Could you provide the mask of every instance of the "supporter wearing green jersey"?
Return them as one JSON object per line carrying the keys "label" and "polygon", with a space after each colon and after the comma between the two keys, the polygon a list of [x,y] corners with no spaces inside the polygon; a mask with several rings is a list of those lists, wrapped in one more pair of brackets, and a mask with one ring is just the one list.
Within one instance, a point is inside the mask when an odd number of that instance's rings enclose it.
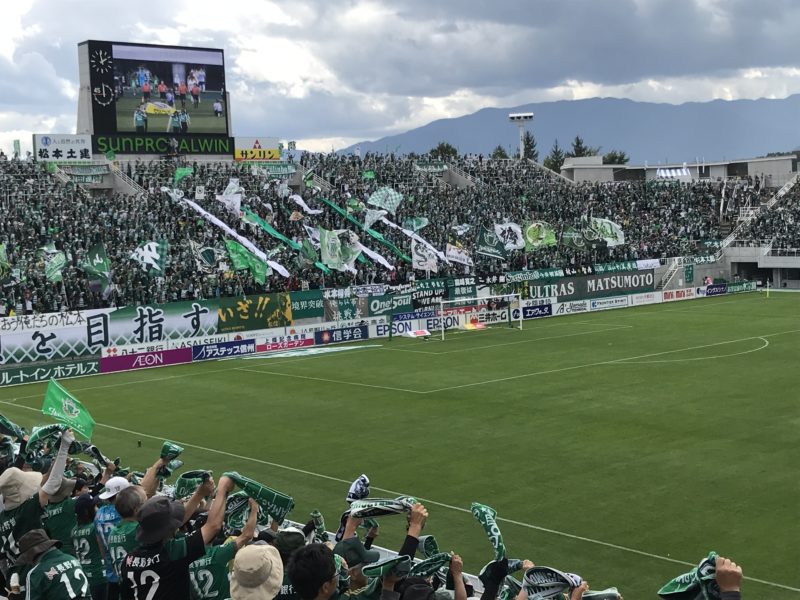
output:
{"label": "supporter wearing green jersey", "polygon": [[3,511],[0,515],[0,558],[5,558],[7,569],[13,568],[19,553],[18,542],[25,533],[35,529],[42,529],[43,508],[52,496],[60,490],[69,447],[74,440],[71,430],[67,429],[62,433],[58,452],[49,473],[44,481],[41,473],[30,471],[23,471],[16,467],[7,468],[0,476],[0,492],[3,498]]}
{"label": "supporter wearing green jersey", "polygon": [[26,600],[93,600],[90,594],[88,578],[81,567],[78,559],[59,550],[60,541],[49,539],[44,529],[34,529],[23,535],[19,541],[18,565],[27,571],[24,584]]}
{"label": "supporter wearing green jersey", "polygon": [[61,542],[62,551],[75,555],[72,543],[72,530],[77,524],[75,513],[75,498],[72,493],[76,488],[77,480],[64,478],[57,494],[53,496],[45,507],[44,528],[51,539]]}
{"label": "supporter wearing green jersey", "polygon": [[228,600],[230,596],[229,564],[233,559],[238,551],[254,537],[258,517],[259,505],[253,500],[249,499],[250,513],[247,521],[239,536],[221,545],[206,545],[204,556],[190,564],[190,574],[192,585],[193,600]]}
{"label": "supporter wearing green jersey", "polygon": [[108,547],[114,570],[119,579],[123,560],[127,555],[137,547],[136,534],[139,524],[136,518],[137,511],[143,505],[147,498],[144,489],[140,486],[134,485],[120,491],[117,495],[115,504],[117,511],[122,518],[121,522],[112,529],[108,538]]}
{"label": "supporter wearing green jersey", "polygon": [[107,596],[107,584],[104,572],[104,557],[101,551],[101,543],[98,538],[98,532],[94,522],[94,518],[99,500],[89,494],[83,494],[76,499],[75,508],[77,524],[72,531],[72,543],[77,557],[88,580],[93,600],[104,600]]}

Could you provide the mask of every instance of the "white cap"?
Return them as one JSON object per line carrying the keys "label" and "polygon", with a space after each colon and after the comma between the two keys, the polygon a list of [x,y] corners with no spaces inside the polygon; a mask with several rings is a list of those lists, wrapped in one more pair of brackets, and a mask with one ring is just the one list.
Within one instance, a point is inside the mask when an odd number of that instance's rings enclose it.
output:
{"label": "white cap", "polygon": [[117,476],[110,479],[105,486],[105,491],[100,494],[98,497],[104,500],[111,498],[124,489],[132,485],[126,478]]}

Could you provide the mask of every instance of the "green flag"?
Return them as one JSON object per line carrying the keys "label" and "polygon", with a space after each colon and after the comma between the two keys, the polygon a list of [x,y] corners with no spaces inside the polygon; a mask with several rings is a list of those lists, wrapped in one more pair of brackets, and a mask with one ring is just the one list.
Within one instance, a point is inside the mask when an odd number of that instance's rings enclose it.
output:
{"label": "green flag", "polygon": [[113,161],[116,159],[116,155],[114,151],[112,150],[108,150],[105,154],[106,159],[109,161]]}
{"label": "green flag", "polygon": [[178,167],[175,172],[174,179],[174,185],[177,186],[180,181],[186,177],[193,175],[193,167]]}
{"label": "green flag", "polygon": [[402,228],[417,232],[422,229],[429,224],[429,220],[425,217],[412,217],[403,220],[402,224]]}
{"label": "green flag", "polygon": [[374,180],[376,176],[375,171],[373,170],[366,170],[362,172],[362,180]]}
{"label": "green flag", "polygon": [[148,242],[144,242],[138,246],[131,255],[130,258],[136,261],[146,273],[152,276],[163,277],[165,274],[168,246],[166,241],[152,241]]}
{"label": "green flag", "polygon": [[226,240],[225,242],[234,270],[249,270],[255,279],[259,284],[264,285],[266,280],[267,270],[267,264],[260,259],[236,241],[230,240]]}
{"label": "green flag", "polygon": [[11,265],[7,255],[6,244],[0,244],[0,281],[3,281],[9,274],[11,269]]}
{"label": "green flag", "polygon": [[340,239],[335,231],[330,231],[320,227],[319,229],[320,235],[320,239],[321,261],[327,266],[336,270],[342,270],[343,266],[342,248]]}
{"label": "green flag", "polygon": [[504,242],[498,237],[494,231],[482,226],[477,239],[477,244],[476,253],[495,258],[502,259],[506,259],[506,252]]}
{"label": "green flag", "polygon": [[294,501],[292,497],[270,488],[253,480],[241,475],[235,472],[226,472],[222,474],[232,479],[248,496],[256,501],[264,511],[280,524],[294,507]]}
{"label": "green flag", "polygon": [[110,292],[111,274],[111,268],[109,259],[102,243],[98,243],[90,249],[84,263],[80,265],[90,282],[90,284],[99,285],[104,298]]}
{"label": "green flag", "polygon": [[583,249],[587,247],[586,241],[581,231],[573,227],[565,227],[562,232],[561,239],[561,244],[568,248]]}
{"label": "green flag", "polygon": [[483,527],[495,551],[495,561],[503,560],[506,556],[506,551],[501,532],[496,523],[496,511],[490,507],[479,503],[473,502],[471,506],[471,512]]}
{"label": "green flag", "polygon": [[62,272],[66,264],[66,257],[64,252],[60,251],[53,254],[47,255],[45,259],[45,271],[46,279],[50,282],[62,282]]}
{"label": "green flag", "polygon": [[386,210],[394,215],[403,198],[403,195],[389,187],[384,187],[371,194],[367,202],[367,204]]}
{"label": "green flag", "polygon": [[586,228],[584,232],[585,237],[598,239],[603,241],[607,246],[612,247],[624,244],[625,240],[624,233],[620,225],[610,220],[596,217],[590,217],[587,222],[589,231],[593,232],[593,236],[586,235]]}
{"label": "green flag", "polygon": [[91,439],[95,422],[89,413],[82,404],[55,380],[51,379],[48,385],[42,409],[43,414],[51,416],[57,421],[68,426],[87,439]]}
{"label": "green flag", "polygon": [[541,221],[536,221],[523,224],[523,233],[525,244],[525,250],[529,251],[544,247],[557,246],[556,232],[551,224]]}

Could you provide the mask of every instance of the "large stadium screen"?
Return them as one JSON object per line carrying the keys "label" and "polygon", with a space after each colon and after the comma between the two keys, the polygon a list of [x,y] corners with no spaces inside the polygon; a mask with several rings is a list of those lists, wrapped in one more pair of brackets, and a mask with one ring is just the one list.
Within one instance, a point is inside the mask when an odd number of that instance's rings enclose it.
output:
{"label": "large stadium screen", "polygon": [[138,133],[182,135],[189,134],[228,134],[225,86],[224,54],[222,50],[109,42],[89,42],[89,63],[91,78],[94,130],[95,134]]}

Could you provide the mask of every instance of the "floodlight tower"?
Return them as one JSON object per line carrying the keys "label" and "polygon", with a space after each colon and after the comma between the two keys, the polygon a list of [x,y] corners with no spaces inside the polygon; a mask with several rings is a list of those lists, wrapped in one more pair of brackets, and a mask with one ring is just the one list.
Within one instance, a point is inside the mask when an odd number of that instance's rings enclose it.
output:
{"label": "floodlight tower", "polygon": [[509,121],[517,125],[519,129],[519,157],[521,160],[524,156],[524,132],[526,124],[527,123],[533,120],[534,114],[535,113],[530,112],[526,113],[510,113],[508,116]]}

